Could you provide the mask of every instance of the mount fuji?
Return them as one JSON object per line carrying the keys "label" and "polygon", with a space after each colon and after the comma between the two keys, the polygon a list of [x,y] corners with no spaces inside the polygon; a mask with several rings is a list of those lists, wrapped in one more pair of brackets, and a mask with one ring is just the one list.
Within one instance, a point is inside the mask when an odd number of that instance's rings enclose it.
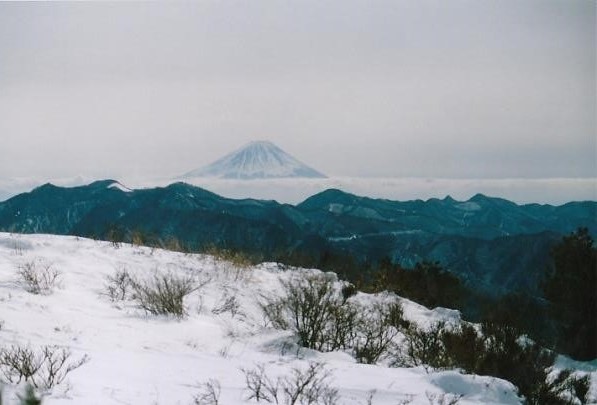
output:
{"label": "mount fuji", "polygon": [[182,178],[203,177],[230,179],[254,179],[277,178],[325,178],[326,176],[296,159],[269,141],[253,141],[241,148],[202,168],[191,171],[181,176]]}

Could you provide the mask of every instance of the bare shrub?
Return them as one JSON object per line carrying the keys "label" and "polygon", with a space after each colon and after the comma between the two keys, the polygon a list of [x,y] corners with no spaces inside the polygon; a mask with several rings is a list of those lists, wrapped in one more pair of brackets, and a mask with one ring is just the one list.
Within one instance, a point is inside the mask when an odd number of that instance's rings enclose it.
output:
{"label": "bare shrub", "polygon": [[[38,383],[40,388],[51,388],[63,382],[68,374],[72,371],[80,367],[84,364],[89,361],[89,357],[85,355],[77,360],[71,360],[71,352],[67,349],[56,346],[43,346],[41,350],[42,354],[42,368],[40,369]],[[34,380],[38,378],[35,376]]]}
{"label": "bare shrub", "polygon": [[189,252],[190,249],[186,246],[186,244],[177,238],[173,236],[169,236],[163,245],[166,250],[185,253]]}
{"label": "bare shrub", "polygon": [[454,405],[458,404],[463,395],[459,394],[449,394],[445,393],[437,394],[426,392],[426,396],[428,400],[430,405]]}
{"label": "bare shrub", "polygon": [[18,384],[22,381],[28,382],[34,387],[40,389],[50,389],[63,382],[69,373],[86,363],[90,359],[86,355],[76,360],[71,359],[71,353],[68,349],[53,345],[49,345],[43,346],[36,350],[30,348],[13,345],[12,347],[0,349],[0,371],[8,382],[14,384]]}
{"label": "bare shrub", "polygon": [[[590,396],[590,379],[588,375],[580,376],[573,374],[572,370],[566,369],[555,372],[551,375],[550,369],[543,369],[538,372],[531,370],[526,380],[521,382],[518,378],[515,384],[520,387],[521,394],[524,390],[524,395],[527,403],[531,405],[540,405],[545,404],[562,405],[579,404],[583,405],[597,403]],[[529,367],[525,366],[525,371],[529,371]]]}
{"label": "bare shrub", "polygon": [[155,315],[173,315],[180,318],[186,316],[186,311],[184,305],[184,298],[198,288],[195,281],[192,277],[184,277],[169,273],[162,274],[156,273],[150,280],[132,280],[133,298],[139,307],[149,313]]}
{"label": "bare shrub", "polygon": [[0,369],[6,381],[13,384],[18,384],[22,381],[30,381],[35,374],[36,376],[42,365],[42,360],[40,356],[31,349],[18,346],[11,346],[13,347],[0,349]]}
{"label": "bare shrub", "polygon": [[131,243],[133,246],[137,246],[137,247],[145,245],[148,239],[144,232],[141,230],[133,230],[131,233],[130,237]]}
{"label": "bare shrub", "polygon": [[21,256],[23,255],[24,247],[23,243],[19,240],[15,238],[11,238],[13,253],[14,255]]}
{"label": "bare shrub", "polygon": [[229,345],[221,347],[218,351],[218,353],[221,357],[225,358],[228,358],[231,347],[230,345]]}
{"label": "bare shrub", "polygon": [[241,369],[245,377],[245,381],[246,389],[249,394],[246,398],[246,400],[254,400],[258,402],[278,403],[278,393],[279,387],[278,380],[272,381],[265,373],[264,365],[260,364],[254,369]]}
{"label": "bare shrub", "polygon": [[250,280],[251,274],[251,270],[249,265],[245,266],[246,265],[240,265],[233,263],[229,263],[225,266],[221,267],[221,269],[227,279],[233,282],[241,282]]}
{"label": "bare shrub", "polygon": [[456,368],[460,368],[467,372],[471,373],[478,369],[485,353],[486,349],[486,343],[477,330],[473,325],[463,322],[457,325],[453,325],[449,328],[445,328],[442,334],[442,342],[447,357],[446,362],[448,367]]}
{"label": "bare shrub", "polygon": [[324,368],[324,364],[312,362],[305,369],[293,368],[289,375],[272,380],[266,374],[262,365],[253,370],[242,370],[245,375],[246,389],[249,393],[247,400],[263,401],[280,405],[336,405],[339,401],[338,390],[329,385],[330,372]]}
{"label": "bare shrub", "polygon": [[125,233],[123,228],[115,224],[110,224],[105,234],[105,239],[110,243],[113,248],[118,249],[120,248],[122,243],[124,240]]}
{"label": "bare shrub", "polygon": [[414,401],[415,395],[411,394],[404,394],[400,396],[403,398],[398,401],[400,402],[397,402],[397,405],[406,405],[410,404]]}
{"label": "bare shrub", "polygon": [[343,302],[345,302],[351,297],[356,295],[358,291],[355,285],[351,283],[348,283],[342,287],[341,291],[343,299]]}
{"label": "bare shrub", "polygon": [[[465,324],[453,325],[437,322],[426,330],[412,325],[405,332],[405,350],[399,354],[396,365],[407,366],[422,366],[426,368],[459,368],[470,374],[487,375],[508,380],[518,387],[519,392],[525,399],[525,403],[533,405],[547,404],[554,405],[569,405],[573,403],[589,403],[590,380],[586,377],[575,375],[569,370],[554,372],[552,367],[557,354],[547,350],[520,334],[518,330],[512,326],[496,323],[486,322],[481,325],[480,331],[470,325]],[[435,398],[429,398],[430,403],[450,404],[458,398]]]}
{"label": "bare shrub", "polygon": [[290,325],[287,318],[285,303],[283,299],[274,299],[265,297],[259,303],[263,316],[264,327],[268,327],[270,326],[276,329],[285,330],[289,329]]}
{"label": "bare shrub", "polygon": [[126,268],[120,268],[122,269],[117,270],[115,274],[107,276],[104,290],[104,294],[109,297],[112,302],[123,301],[129,298],[133,285],[133,278]]}
{"label": "bare shrub", "polygon": [[221,387],[219,381],[211,379],[204,383],[200,384],[200,391],[193,399],[195,405],[218,405],[221,392]]}
{"label": "bare shrub", "polygon": [[402,308],[399,303],[395,303],[385,306],[378,303],[372,307],[361,311],[359,320],[356,324],[357,338],[354,345],[355,357],[359,363],[374,364],[378,362],[382,357],[388,353],[394,342],[394,338],[398,335],[399,331],[395,325],[400,324],[400,317],[402,317]]}
{"label": "bare shrub", "polygon": [[413,324],[409,328],[405,330],[405,348],[399,353],[395,363],[400,366],[422,366],[427,370],[430,368],[442,368],[449,364],[449,361],[442,340],[445,322],[436,322],[427,329],[421,328]]}
{"label": "bare shrub", "polygon": [[342,305],[334,305],[330,306],[331,316],[328,323],[325,328],[323,337],[324,341],[324,349],[331,351],[342,349],[343,350],[354,346],[355,341],[357,337],[357,327],[361,319],[359,316],[357,306],[347,304],[344,300]]}
{"label": "bare shrub", "polygon": [[212,245],[204,249],[204,253],[213,257],[219,260],[228,262],[238,269],[241,269],[249,267],[259,260],[256,260],[259,258],[252,257],[246,253],[241,251],[222,248],[220,248],[214,245]]}
{"label": "bare shrub", "polygon": [[54,288],[57,287],[61,273],[57,270],[53,269],[51,264],[49,264],[34,260],[20,265],[17,273],[20,278],[20,280],[26,290],[27,291],[33,294],[51,294]]}
{"label": "bare shrub", "polygon": [[383,356],[387,355],[393,344],[393,340],[407,323],[404,319],[400,302],[379,303],[372,306],[358,305],[350,300],[340,289],[334,287],[334,282],[328,277],[323,275],[297,278],[282,282],[283,297],[272,299],[267,298],[260,304],[267,323],[278,329],[291,330],[298,336],[300,346],[320,351],[327,351],[352,349],[357,361],[371,364],[375,363]]}
{"label": "bare shrub", "polygon": [[333,309],[341,305],[342,300],[333,288],[333,283],[322,276],[309,276],[281,281],[284,296],[262,305],[265,314],[275,327],[283,329],[290,328],[296,333],[299,339],[299,344],[304,347],[321,351],[325,345],[324,337],[327,326],[333,315]]}
{"label": "bare shrub", "polygon": [[233,318],[237,315],[243,315],[240,309],[240,304],[234,295],[225,295],[220,302],[213,308],[211,312],[216,315],[226,313],[230,313]]}
{"label": "bare shrub", "polygon": [[[569,389],[579,400],[582,404],[586,404],[590,403],[591,399],[590,397],[591,379],[589,375],[577,376],[571,375],[568,380]],[[597,402],[595,398],[591,398],[596,402]]]}

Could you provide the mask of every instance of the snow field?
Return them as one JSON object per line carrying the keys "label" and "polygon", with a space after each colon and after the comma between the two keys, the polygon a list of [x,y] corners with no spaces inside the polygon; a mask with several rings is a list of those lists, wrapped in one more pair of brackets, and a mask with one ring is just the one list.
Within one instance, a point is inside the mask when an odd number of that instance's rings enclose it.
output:
{"label": "snow field", "polygon": [[[0,347],[16,344],[34,347],[49,344],[69,347],[75,360],[87,354],[91,360],[68,375],[66,382],[52,389],[43,404],[192,404],[200,384],[215,379],[221,386],[220,404],[230,405],[254,403],[246,400],[245,379],[241,369],[252,369],[261,363],[271,378],[290,375],[293,368],[305,369],[312,361],[323,362],[330,373],[330,385],[339,390],[340,404],[367,404],[367,399],[374,391],[372,405],[406,403],[419,404],[440,403],[442,394],[464,395],[458,404],[518,404],[515,387],[508,382],[494,378],[460,374],[454,370],[427,374],[423,368],[389,368],[383,365],[358,365],[351,356],[342,352],[322,353],[298,348],[291,333],[267,328],[258,303],[261,296],[280,292],[280,278],[290,277],[298,271],[314,273],[318,270],[286,270],[272,262],[248,268],[239,268],[210,256],[195,254],[186,254],[124,244],[117,248],[113,244],[74,237],[42,235],[17,235],[0,232],[0,319],[3,323],[0,333]],[[120,269],[125,269],[140,278],[149,277],[156,271],[192,276],[202,287],[185,298],[188,315],[183,319],[145,314],[130,301],[112,302],[105,294],[106,277]],[[17,275],[18,267],[33,261],[49,265],[60,272],[59,285],[51,294],[35,295],[24,290]],[[459,320],[459,312],[445,309],[430,310],[401,298],[406,318],[423,325],[439,320]],[[230,311],[218,312],[230,296],[239,304],[233,315]],[[384,295],[359,294],[356,298],[364,303],[387,299]],[[14,387],[6,386],[5,399],[15,396]]]}

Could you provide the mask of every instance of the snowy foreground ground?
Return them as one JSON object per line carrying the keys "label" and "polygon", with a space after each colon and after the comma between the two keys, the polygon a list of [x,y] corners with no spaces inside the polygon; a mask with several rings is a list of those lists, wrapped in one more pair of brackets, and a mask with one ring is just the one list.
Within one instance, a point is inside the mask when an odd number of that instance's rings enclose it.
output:
{"label": "snowy foreground ground", "polygon": [[[459,404],[520,404],[513,384],[494,378],[460,374],[454,371],[428,373],[422,368],[395,368],[358,364],[347,353],[320,353],[297,348],[290,333],[266,328],[258,302],[260,295],[279,292],[279,280],[298,270],[284,270],[275,264],[265,264],[242,270],[209,256],[185,254],[128,245],[117,248],[109,243],[78,238],[41,235],[15,235],[0,233],[0,343],[0,347],[14,344],[35,346],[52,344],[68,347],[74,358],[88,355],[90,360],[72,373],[46,397],[44,404],[192,404],[201,384],[213,379],[221,385],[220,404],[238,404],[255,403],[246,400],[245,379],[241,368],[250,369],[261,363],[272,378],[289,374],[293,368],[304,368],[312,361],[324,362],[331,375],[330,384],[339,390],[341,404],[366,404],[371,391],[375,390],[373,405],[408,403],[417,404],[441,403],[438,398],[444,393],[463,395]],[[140,276],[157,271],[171,271],[193,276],[205,285],[186,299],[188,315],[184,320],[147,315],[131,303],[113,303],[103,294],[107,276],[123,268]],[[35,295],[25,291],[17,275],[18,268],[33,261],[46,264],[61,272],[60,285],[51,295]],[[406,317],[422,324],[439,319],[458,318],[458,312],[441,309],[430,311],[410,301],[402,300]],[[241,305],[234,317],[229,311],[217,315],[212,312],[233,295]],[[14,395],[14,387],[6,386],[4,392],[5,400]],[[380,297],[358,294],[361,300],[372,301]]]}

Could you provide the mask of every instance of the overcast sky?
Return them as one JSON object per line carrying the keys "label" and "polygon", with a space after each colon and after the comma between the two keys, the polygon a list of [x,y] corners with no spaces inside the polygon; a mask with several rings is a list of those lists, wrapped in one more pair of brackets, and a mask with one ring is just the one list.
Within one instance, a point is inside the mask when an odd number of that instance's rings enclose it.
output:
{"label": "overcast sky", "polygon": [[591,177],[597,175],[596,70],[596,4],[595,0],[411,1],[264,1],[167,3],[0,3],[0,177],[93,175],[99,177],[177,175],[209,163],[252,140],[268,139],[304,162],[329,175],[484,178]]}

